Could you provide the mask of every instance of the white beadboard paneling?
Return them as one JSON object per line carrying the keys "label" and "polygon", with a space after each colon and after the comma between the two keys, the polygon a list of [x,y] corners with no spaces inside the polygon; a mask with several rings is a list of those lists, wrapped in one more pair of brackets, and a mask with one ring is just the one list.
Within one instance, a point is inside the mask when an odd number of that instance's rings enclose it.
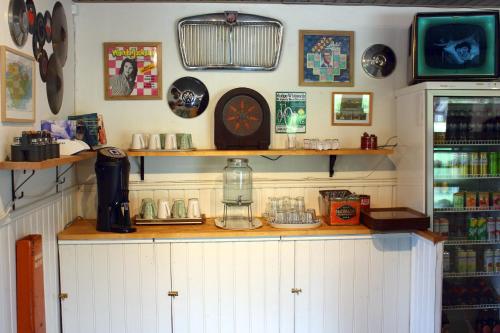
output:
{"label": "white beadboard paneling", "polygon": [[440,332],[440,327],[441,313],[440,309],[441,303],[441,293],[442,259],[443,243],[434,243],[415,234],[412,238],[411,263],[412,261],[411,278],[411,287],[410,328],[410,332],[414,333],[425,332]]}
{"label": "white beadboard paneling", "polygon": [[[362,239],[343,239],[295,241],[295,287],[302,289],[302,293],[295,296],[295,332],[318,332],[376,332],[380,333],[391,332],[409,332],[409,316],[410,308],[409,289],[411,264],[410,259],[409,235]],[[399,313],[401,313],[401,319],[397,318]]]}
{"label": "white beadboard paneling", "polygon": [[295,333],[295,320],[289,320],[295,317],[295,296],[291,293],[291,289],[295,287],[295,278],[294,274],[295,268],[295,241],[288,241],[284,240],[279,242],[279,261],[280,279],[279,286],[280,290],[279,315],[279,333]]}
{"label": "white beadboard paneling", "polygon": [[168,296],[168,292],[171,291],[170,257],[170,243],[161,243],[154,246],[156,262],[156,293],[157,315],[157,328],[156,333],[167,333],[172,331],[171,314],[170,316],[172,298]]}
{"label": "white beadboard paneling", "polygon": [[0,258],[0,332],[13,333],[17,332],[16,291],[16,277],[15,244],[17,240],[29,234],[42,234],[44,278],[45,310],[46,328],[48,332],[60,333],[59,277],[58,254],[56,235],[62,228],[64,224],[75,218],[75,200],[77,193],[77,187],[71,187],[58,194],[49,196],[35,203],[12,212],[9,217],[0,222],[0,250],[3,254]]}
{"label": "white beadboard paneling", "polygon": [[278,309],[279,299],[279,241],[248,242],[240,241],[238,242],[185,243],[172,243],[172,289],[178,291],[179,295],[172,302],[174,332],[243,332],[277,332],[279,323]]}
{"label": "white beadboard paneling", "polygon": [[[63,301],[63,332],[87,333],[98,332],[106,333],[111,332],[157,332],[160,322],[159,317],[169,316],[169,304],[158,307],[156,302],[158,298],[158,290],[167,291],[165,287],[158,286],[156,270],[158,262],[154,245],[150,244],[96,244],[60,245],[61,271],[61,287],[63,292],[68,293],[68,299]],[[169,332],[170,321],[166,321],[161,332]],[[167,259],[165,263],[160,263],[169,266],[169,259],[163,255],[162,259]],[[168,298],[166,291],[162,296]],[[166,245],[161,245],[161,250]]]}
{"label": "white beadboard paneling", "polygon": [[[348,189],[359,194],[368,194],[371,198],[372,207],[394,207],[394,189],[396,185],[392,177],[379,179],[352,178],[347,181],[334,178],[305,180],[300,178],[295,181],[275,179],[271,181],[267,179],[259,179],[254,176],[254,184],[253,198],[254,202],[252,207],[254,215],[261,216],[265,211],[268,198],[272,196],[288,196],[292,197],[303,196],[305,200],[307,208],[313,208],[319,211],[318,201],[319,195],[319,190],[330,189]],[[171,206],[175,198],[187,199],[192,197],[200,199],[201,212],[209,217],[221,216],[223,208],[222,202],[222,182],[213,180],[209,181],[203,179],[195,181],[191,180],[183,187],[179,185],[179,181],[171,182],[157,182],[154,176],[143,182],[130,182],[130,205],[132,214],[138,214],[142,198],[152,198],[156,199],[168,197]],[[80,197],[86,198],[86,202],[95,202],[96,190],[94,186],[89,185],[80,187],[82,193]],[[95,205],[83,204],[81,215],[88,217],[95,217]]]}

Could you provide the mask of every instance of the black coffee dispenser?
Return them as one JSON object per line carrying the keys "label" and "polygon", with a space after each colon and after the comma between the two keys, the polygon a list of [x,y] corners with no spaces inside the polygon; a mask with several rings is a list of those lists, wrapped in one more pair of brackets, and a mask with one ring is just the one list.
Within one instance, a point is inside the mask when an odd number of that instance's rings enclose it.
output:
{"label": "black coffee dispenser", "polygon": [[136,232],[135,228],[131,227],[128,194],[130,164],[125,152],[118,148],[110,147],[98,149],[95,169],[97,181],[98,201],[97,224],[97,231],[103,231],[125,233]]}

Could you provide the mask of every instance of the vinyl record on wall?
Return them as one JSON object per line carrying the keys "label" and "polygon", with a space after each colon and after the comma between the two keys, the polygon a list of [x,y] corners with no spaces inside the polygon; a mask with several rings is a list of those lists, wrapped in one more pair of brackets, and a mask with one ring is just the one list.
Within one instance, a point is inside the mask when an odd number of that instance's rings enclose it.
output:
{"label": "vinyl record on wall", "polygon": [[26,0],[27,15],[28,21],[28,30],[30,34],[33,34],[35,29],[36,13],[36,9],[33,0]]}
{"label": "vinyl record on wall", "polygon": [[44,82],[46,82],[47,78],[48,68],[48,61],[49,63],[47,52],[43,49],[41,49],[41,52],[38,59],[39,67],[39,71],[41,79]]}
{"label": "vinyl record on wall", "polygon": [[62,68],[58,61],[58,59],[54,53],[50,56],[48,63],[47,77],[46,84],[46,89],[49,106],[53,114],[58,114],[62,105],[63,96],[64,92],[64,88],[63,73]]}
{"label": "vinyl record on wall", "polygon": [[36,33],[37,38],[40,48],[43,48],[44,45],[46,40],[45,29],[45,21],[44,16],[42,13],[38,13],[36,18],[36,22],[34,36]]}
{"label": "vinyl record on wall", "polygon": [[45,29],[45,33],[46,41],[49,43],[51,43],[52,39],[52,17],[50,12],[48,11],[46,11],[44,15]]}
{"label": "vinyl record on wall", "polygon": [[9,28],[12,40],[13,40],[14,44],[20,47],[24,46],[27,40],[28,34],[28,22],[27,11],[25,3],[23,0],[10,0],[9,4],[8,15]]}
{"label": "vinyl record on wall", "polygon": [[52,15],[52,44],[54,53],[58,59],[60,66],[64,67],[67,58],[68,38],[68,34],[66,17],[64,9],[61,3],[59,1],[54,4]]}
{"label": "vinyl record on wall", "polygon": [[396,58],[395,54],[391,48],[385,45],[381,44],[374,44],[365,50],[362,56],[362,66],[365,72],[370,76],[376,78],[384,78],[390,75],[394,70],[396,66]]}
{"label": "vinyl record on wall", "polygon": [[32,37],[32,45],[33,55],[36,61],[37,60],[38,62],[38,59],[43,48],[39,43],[37,34],[35,32]]}

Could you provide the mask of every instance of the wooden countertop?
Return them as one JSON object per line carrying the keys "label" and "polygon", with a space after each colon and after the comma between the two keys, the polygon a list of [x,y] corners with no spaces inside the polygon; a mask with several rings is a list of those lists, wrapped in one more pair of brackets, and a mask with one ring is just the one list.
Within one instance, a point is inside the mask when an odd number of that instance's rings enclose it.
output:
{"label": "wooden countertop", "polygon": [[444,240],[443,237],[428,231],[406,231],[382,232],[369,229],[365,225],[345,226],[330,226],[323,223],[320,227],[313,229],[283,229],[273,228],[265,222],[261,228],[250,230],[224,230],[215,226],[214,219],[210,218],[204,224],[192,225],[145,226],[136,226],[137,231],[133,233],[125,234],[106,232],[100,232],[95,229],[96,221],[79,218],[67,228],[58,234],[58,240],[120,240],[127,239],[131,240],[144,239],[162,239],[217,238],[254,237],[276,237],[299,236],[323,236],[356,235],[387,234],[394,233],[415,232],[420,236],[430,240],[436,243]]}

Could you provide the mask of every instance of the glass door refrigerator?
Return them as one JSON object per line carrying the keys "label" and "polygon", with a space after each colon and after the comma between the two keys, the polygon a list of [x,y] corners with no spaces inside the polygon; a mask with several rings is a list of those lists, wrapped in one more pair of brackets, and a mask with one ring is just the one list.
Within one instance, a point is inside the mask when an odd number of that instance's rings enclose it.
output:
{"label": "glass door refrigerator", "polygon": [[398,205],[408,206],[426,213],[431,217],[433,231],[447,237],[442,255],[442,284],[436,287],[436,302],[441,302],[441,313],[436,313],[436,331],[457,333],[468,332],[500,332],[500,124],[500,83],[428,82],[405,88],[397,92],[397,124],[398,144],[396,156]]}

